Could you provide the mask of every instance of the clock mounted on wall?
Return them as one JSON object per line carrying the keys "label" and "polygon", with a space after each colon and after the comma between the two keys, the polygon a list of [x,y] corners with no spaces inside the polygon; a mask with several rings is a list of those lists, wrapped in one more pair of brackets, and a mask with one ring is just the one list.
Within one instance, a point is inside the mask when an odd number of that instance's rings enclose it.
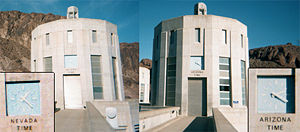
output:
{"label": "clock mounted on wall", "polygon": [[7,116],[13,116],[32,115],[40,115],[41,113],[41,106],[40,93],[40,89],[39,82],[29,82],[21,83],[15,82],[13,83],[6,83],[6,90],[7,112]]}
{"label": "clock mounted on wall", "polygon": [[292,77],[284,76],[259,76],[257,80],[257,106],[258,104],[257,109],[258,113],[294,113],[295,111],[295,92],[294,85],[293,87],[294,82]]}
{"label": "clock mounted on wall", "polygon": [[191,56],[190,59],[190,71],[204,70],[204,57],[202,56]]}

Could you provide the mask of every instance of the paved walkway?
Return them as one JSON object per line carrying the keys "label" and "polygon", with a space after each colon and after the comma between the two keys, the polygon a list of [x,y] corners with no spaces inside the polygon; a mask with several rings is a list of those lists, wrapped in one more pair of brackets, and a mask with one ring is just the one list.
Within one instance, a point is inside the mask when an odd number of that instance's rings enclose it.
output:
{"label": "paved walkway", "polygon": [[204,117],[186,116],[180,116],[175,119],[170,121],[155,128],[148,131],[167,132],[215,132],[215,124],[213,118],[214,117]]}
{"label": "paved walkway", "polygon": [[63,110],[56,113],[55,114],[55,132],[86,132],[90,131],[89,129],[89,125],[88,116],[85,110],[81,109],[74,109],[70,110],[66,109],[68,110]]}
{"label": "paved walkway", "polygon": [[163,124],[148,131],[149,132],[155,131],[158,132],[183,132],[188,125],[195,119],[195,117],[189,116],[180,116],[176,118]]}

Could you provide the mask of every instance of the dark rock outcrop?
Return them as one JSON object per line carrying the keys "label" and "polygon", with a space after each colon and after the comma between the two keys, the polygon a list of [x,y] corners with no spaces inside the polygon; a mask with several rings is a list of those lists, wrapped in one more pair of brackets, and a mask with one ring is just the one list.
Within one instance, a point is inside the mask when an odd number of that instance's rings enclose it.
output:
{"label": "dark rock outcrop", "polygon": [[152,68],[152,60],[148,59],[142,59],[139,64],[140,67],[144,67],[149,69],[150,71]]}
{"label": "dark rock outcrop", "polygon": [[296,46],[291,44],[292,43],[287,43],[286,45],[266,46],[268,47],[257,48],[249,50],[249,55],[250,67],[255,68],[299,68],[300,66],[300,46]]}

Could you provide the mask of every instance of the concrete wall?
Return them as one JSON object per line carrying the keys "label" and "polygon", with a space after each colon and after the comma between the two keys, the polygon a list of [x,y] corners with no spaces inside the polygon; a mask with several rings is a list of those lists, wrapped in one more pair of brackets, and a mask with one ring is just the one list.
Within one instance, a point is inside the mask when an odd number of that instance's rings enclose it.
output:
{"label": "concrete wall", "polygon": [[[261,69],[250,68],[249,71],[249,98],[249,111],[249,131],[251,132],[264,131],[273,131],[271,127],[274,126],[280,126],[282,127],[276,130],[282,131],[289,132],[296,132],[300,131],[300,130],[300,97],[296,95],[300,95],[300,69],[282,68],[277,68],[279,69],[273,68],[259,68]],[[294,77],[295,83],[295,113],[277,113],[279,114],[273,113],[258,113],[257,108],[257,76],[290,76]],[[277,118],[285,118],[285,119],[289,118],[291,120],[289,121],[277,121]]]}
{"label": "concrete wall", "polygon": [[[232,101],[239,102],[234,104],[231,101],[231,107],[236,108],[242,107],[247,108],[242,103],[241,69],[241,60],[246,62],[246,70],[249,66],[248,55],[248,46],[247,27],[240,22],[234,19],[211,15],[188,15],[163,21],[155,28],[153,50],[153,62],[158,62],[157,67],[153,63],[153,70],[152,77],[153,83],[151,91],[155,94],[152,97],[154,105],[165,106],[166,76],[166,71],[167,59],[169,51],[170,41],[170,31],[173,30],[177,31],[176,75],[176,95],[175,106],[181,107],[181,112],[183,115],[187,115],[188,109],[188,78],[207,78],[207,115],[212,116],[212,107],[228,107],[220,105],[219,78],[219,57],[230,57],[231,63],[231,94]],[[204,56],[204,70],[194,71],[190,71],[190,56]],[[195,41],[195,28],[201,28],[200,37],[200,43]],[[227,44],[223,44],[222,29],[227,29]],[[241,34],[243,34],[243,48],[241,45]],[[159,36],[158,41],[156,36]],[[205,37],[203,40],[203,34]],[[247,90],[247,84],[246,86],[246,92]]]}
{"label": "concrete wall", "polygon": [[98,131],[113,132],[114,130],[106,120],[104,116],[102,116],[100,112],[89,102],[85,103],[87,104],[87,111],[89,112],[87,112],[89,120],[90,131]]}
{"label": "concrete wall", "polygon": [[238,132],[228,120],[221,111],[217,108],[213,108],[213,112],[215,124],[217,131],[224,132]]}
{"label": "concrete wall", "polygon": [[[119,126],[126,126],[126,131],[131,132],[135,131],[134,130],[134,126],[138,119],[137,113],[138,111],[137,107],[129,107],[133,105],[126,101],[93,101],[91,102],[90,102],[104,118],[108,118],[106,116],[106,108],[109,107],[113,107],[117,109],[117,113],[118,123]],[[138,102],[136,101],[134,105],[134,106],[138,106]],[[133,103],[135,102],[130,102]],[[136,112],[135,114],[133,113]]]}
{"label": "concrete wall", "polygon": [[[147,68],[143,67],[139,67],[139,94],[140,92],[139,97],[140,103],[151,103],[149,102],[150,94],[150,70]],[[144,86],[143,92],[141,89],[141,84],[144,84],[145,88]],[[145,97],[141,98],[141,93],[142,91],[144,96]],[[141,101],[142,100],[144,101]]]}
{"label": "concrete wall", "polygon": [[[0,131],[6,132],[11,131],[18,131],[17,127],[27,126],[27,127],[31,126],[33,132],[38,132],[42,131],[53,132],[54,130],[54,74],[52,73],[0,73],[0,106],[1,104],[0,111]],[[9,82],[25,82],[28,81],[39,81],[40,93],[40,100],[41,114],[39,115],[34,115],[14,116],[7,116],[6,103],[6,83]],[[36,119],[38,121],[36,122],[32,121],[32,122],[28,121],[31,119],[32,120]],[[24,123],[21,123],[21,119],[22,121]],[[27,122],[24,121],[27,120]],[[13,120],[14,122],[11,121]]]}
{"label": "concrete wall", "polygon": [[[64,19],[55,21],[40,25],[32,31],[31,56],[31,71],[44,71],[43,57],[47,57],[52,56],[52,68],[55,73],[56,78],[55,82],[56,88],[55,99],[58,107],[64,109],[64,99],[63,76],[65,75],[80,74],[81,81],[82,102],[85,106],[85,102],[94,100],[93,93],[93,88],[91,70],[91,62],[90,55],[101,55],[101,61],[102,81],[104,100],[107,101],[111,101],[116,99],[113,84],[114,86],[112,67],[112,57],[116,57],[117,63],[117,81],[119,97],[119,100],[124,100],[124,93],[122,76],[120,52],[117,31],[117,26],[106,21],[94,19],[78,18],[80,19]],[[64,55],[77,55],[78,60],[78,64],[77,68],[64,68]],[[72,30],[73,34],[73,42],[68,44],[67,30]],[[95,43],[92,42],[92,30],[96,30],[97,42]],[[49,33],[50,39],[50,44],[46,46],[46,33]],[[111,37],[112,32],[114,35],[114,44],[112,44]],[[36,69],[34,65],[34,60],[36,60]]]}
{"label": "concrete wall", "polygon": [[[214,108],[215,110],[213,114],[214,114],[214,116],[215,122],[219,122],[220,123],[216,123],[217,130],[220,131],[224,131],[224,129],[229,127],[227,126],[231,125],[236,131],[241,132],[246,132],[248,128],[248,121],[247,108],[242,107],[240,108],[225,108],[220,107],[218,108]],[[225,119],[223,120],[221,120],[222,118],[217,117],[220,116],[221,113],[222,117]],[[218,111],[220,114],[216,114]],[[225,123],[228,122],[228,124]],[[224,120],[226,119],[226,121]],[[225,122],[222,122],[223,121]]]}
{"label": "concrete wall", "polygon": [[139,113],[140,131],[144,131],[151,130],[151,129],[156,127],[171,120],[172,119],[177,118],[175,117],[179,116],[179,107],[167,107],[169,108],[153,109],[150,111],[143,111]]}

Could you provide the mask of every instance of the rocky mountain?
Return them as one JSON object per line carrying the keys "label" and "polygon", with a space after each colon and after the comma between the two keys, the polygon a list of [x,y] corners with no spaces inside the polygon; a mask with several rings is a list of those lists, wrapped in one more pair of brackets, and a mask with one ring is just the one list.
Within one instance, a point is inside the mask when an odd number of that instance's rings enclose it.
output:
{"label": "rocky mountain", "polygon": [[[0,71],[11,72],[26,72],[30,71],[31,39],[31,31],[36,27],[41,24],[60,19],[64,19],[64,16],[55,15],[51,14],[33,13],[23,13],[19,11],[0,11]],[[125,95],[128,98],[138,98],[138,61],[139,57],[138,55],[139,51],[138,47],[138,43],[134,43],[130,44],[126,43],[121,43],[120,48],[123,64],[122,66],[124,83]]]}
{"label": "rocky mountain", "polygon": [[133,43],[120,43],[120,48],[122,65],[123,81],[125,90],[125,94],[126,98],[137,99],[138,99],[139,91],[139,43],[137,42]]}
{"label": "rocky mountain", "polygon": [[150,59],[145,58],[147,59],[142,59],[139,64],[140,67],[144,67],[150,69],[151,71],[152,67],[152,60]]}
{"label": "rocky mountain", "polygon": [[249,55],[250,67],[255,68],[283,68],[281,67],[290,68],[299,68],[300,66],[300,46],[293,45],[290,43],[286,43],[288,44],[282,45],[270,46],[258,48],[253,49],[249,50]]}
{"label": "rocky mountain", "polygon": [[31,35],[31,31],[36,27],[41,24],[60,19],[64,18],[66,17],[51,14],[33,13],[27,14],[29,13],[23,13],[19,11],[0,11],[0,67],[0,71],[13,72],[30,71],[30,51]]}

